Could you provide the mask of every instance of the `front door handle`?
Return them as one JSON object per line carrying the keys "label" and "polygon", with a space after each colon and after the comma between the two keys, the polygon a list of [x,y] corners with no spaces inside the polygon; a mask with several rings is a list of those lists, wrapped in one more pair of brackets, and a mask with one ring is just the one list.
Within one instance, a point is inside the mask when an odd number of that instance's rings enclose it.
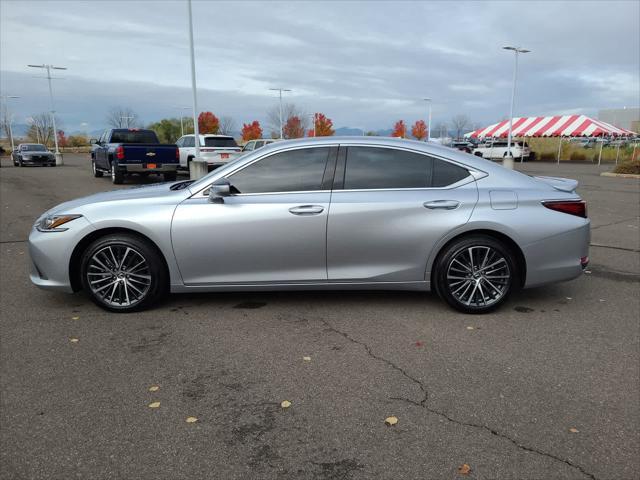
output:
{"label": "front door handle", "polygon": [[290,208],[289,212],[295,215],[316,215],[321,213],[324,211],[324,207],[316,205],[301,205],[303,206],[298,206]]}
{"label": "front door handle", "polygon": [[451,210],[456,208],[459,206],[460,202],[453,200],[436,200],[434,201],[426,202],[423,204],[425,208],[432,209],[442,209]]}

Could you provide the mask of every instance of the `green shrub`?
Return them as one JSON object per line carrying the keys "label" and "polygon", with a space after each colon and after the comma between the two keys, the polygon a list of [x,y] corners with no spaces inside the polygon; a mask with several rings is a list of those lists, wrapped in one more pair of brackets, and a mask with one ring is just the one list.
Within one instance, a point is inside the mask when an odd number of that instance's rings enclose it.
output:
{"label": "green shrub", "polygon": [[556,160],[557,156],[558,155],[552,152],[541,152],[539,156],[537,158],[542,161],[545,161]]}
{"label": "green shrub", "polygon": [[640,174],[640,158],[635,160],[626,162],[620,164],[614,168],[614,173],[627,174]]}

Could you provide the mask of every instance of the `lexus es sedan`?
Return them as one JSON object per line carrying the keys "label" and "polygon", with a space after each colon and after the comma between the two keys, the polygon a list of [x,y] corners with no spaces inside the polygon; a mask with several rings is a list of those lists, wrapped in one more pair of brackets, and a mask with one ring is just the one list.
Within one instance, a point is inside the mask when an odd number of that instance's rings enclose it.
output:
{"label": "lexus es sedan", "polygon": [[12,153],[12,158],[14,166],[17,166],[21,167],[27,165],[56,166],[56,162],[55,155],[47,149],[45,145],[39,144],[20,144]]}
{"label": "lexus es sedan", "polygon": [[58,205],[38,218],[30,234],[31,281],[39,287],[70,292],[84,290],[96,304],[115,313],[150,308],[170,292],[323,289],[373,289],[434,290],[449,306],[467,313],[483,313],[499,307],[514,290],[577,278],[587,264],[590,226],[585,203],[575,192],[577,181],[558,178],[531,177],[471,155],[429,143],[377,137],[327,137],[274,143],[246,154],[200,179],[101,193]]}

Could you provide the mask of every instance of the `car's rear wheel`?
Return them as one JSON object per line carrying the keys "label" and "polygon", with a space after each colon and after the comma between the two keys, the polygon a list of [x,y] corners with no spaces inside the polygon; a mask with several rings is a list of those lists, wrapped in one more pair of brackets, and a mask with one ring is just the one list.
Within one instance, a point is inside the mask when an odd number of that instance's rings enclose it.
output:
{"label": "car's rear wheel", "polygon": [[448,245],[438,258],[435,273],[436,289],[438,293],[449,305],[458,310],[467,313],[486,313],[495,309],[505,301],[517,283],[518,274],[517,263],[512,252],[503,243],[492,237],[484,235],[472,235],[459,239]]}
{"label": "car's rear wheel", "polygon": [[81,277],[84,290],[96,304],[105,309],[116,312],[127,312],[145,309],[158,302],[167,290],[168,278],[163,259],[157,250],[148,242],[134,235],[126,234],[112,234],[95,240],[85,251],[81,260]]}
{"label": "car's rear wheel", "polygon": [[95,162],[96,161],[92,160],[92,168],[93,176],[97,178],[101,177],[103,176],[103,172],[98,170],[96,167]]}
{"label": "car's rear wheel", "polygon": [[116,160],[111,161],[111,173],[112,183],[115,184],[122,184],[124,181],[124,173],[119,168]]}

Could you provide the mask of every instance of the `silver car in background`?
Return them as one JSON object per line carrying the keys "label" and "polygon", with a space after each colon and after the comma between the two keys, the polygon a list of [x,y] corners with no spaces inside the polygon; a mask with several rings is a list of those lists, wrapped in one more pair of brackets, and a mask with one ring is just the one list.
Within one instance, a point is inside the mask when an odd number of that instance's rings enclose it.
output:
{"label": "silver car in background", "polygon": [[446,303],[463,312],[482,313],[498,307],[513,290],[577,278],[587,264],[590,229],[585,203],[575,192],[577,181],[556,178],[531,177],[468,154],[428,143],[388,138],[360,137],[326,137],[278,142],[245,155],[198,180],[162,184],[98,194],[61,204],[40,216],[29,236],[33,283],[40,287],[71,292],[84,289],[95,303],[108,310],[122,312],[147,308],[159,302],[167,292],[318,289],[376,289],[435,290]]}

